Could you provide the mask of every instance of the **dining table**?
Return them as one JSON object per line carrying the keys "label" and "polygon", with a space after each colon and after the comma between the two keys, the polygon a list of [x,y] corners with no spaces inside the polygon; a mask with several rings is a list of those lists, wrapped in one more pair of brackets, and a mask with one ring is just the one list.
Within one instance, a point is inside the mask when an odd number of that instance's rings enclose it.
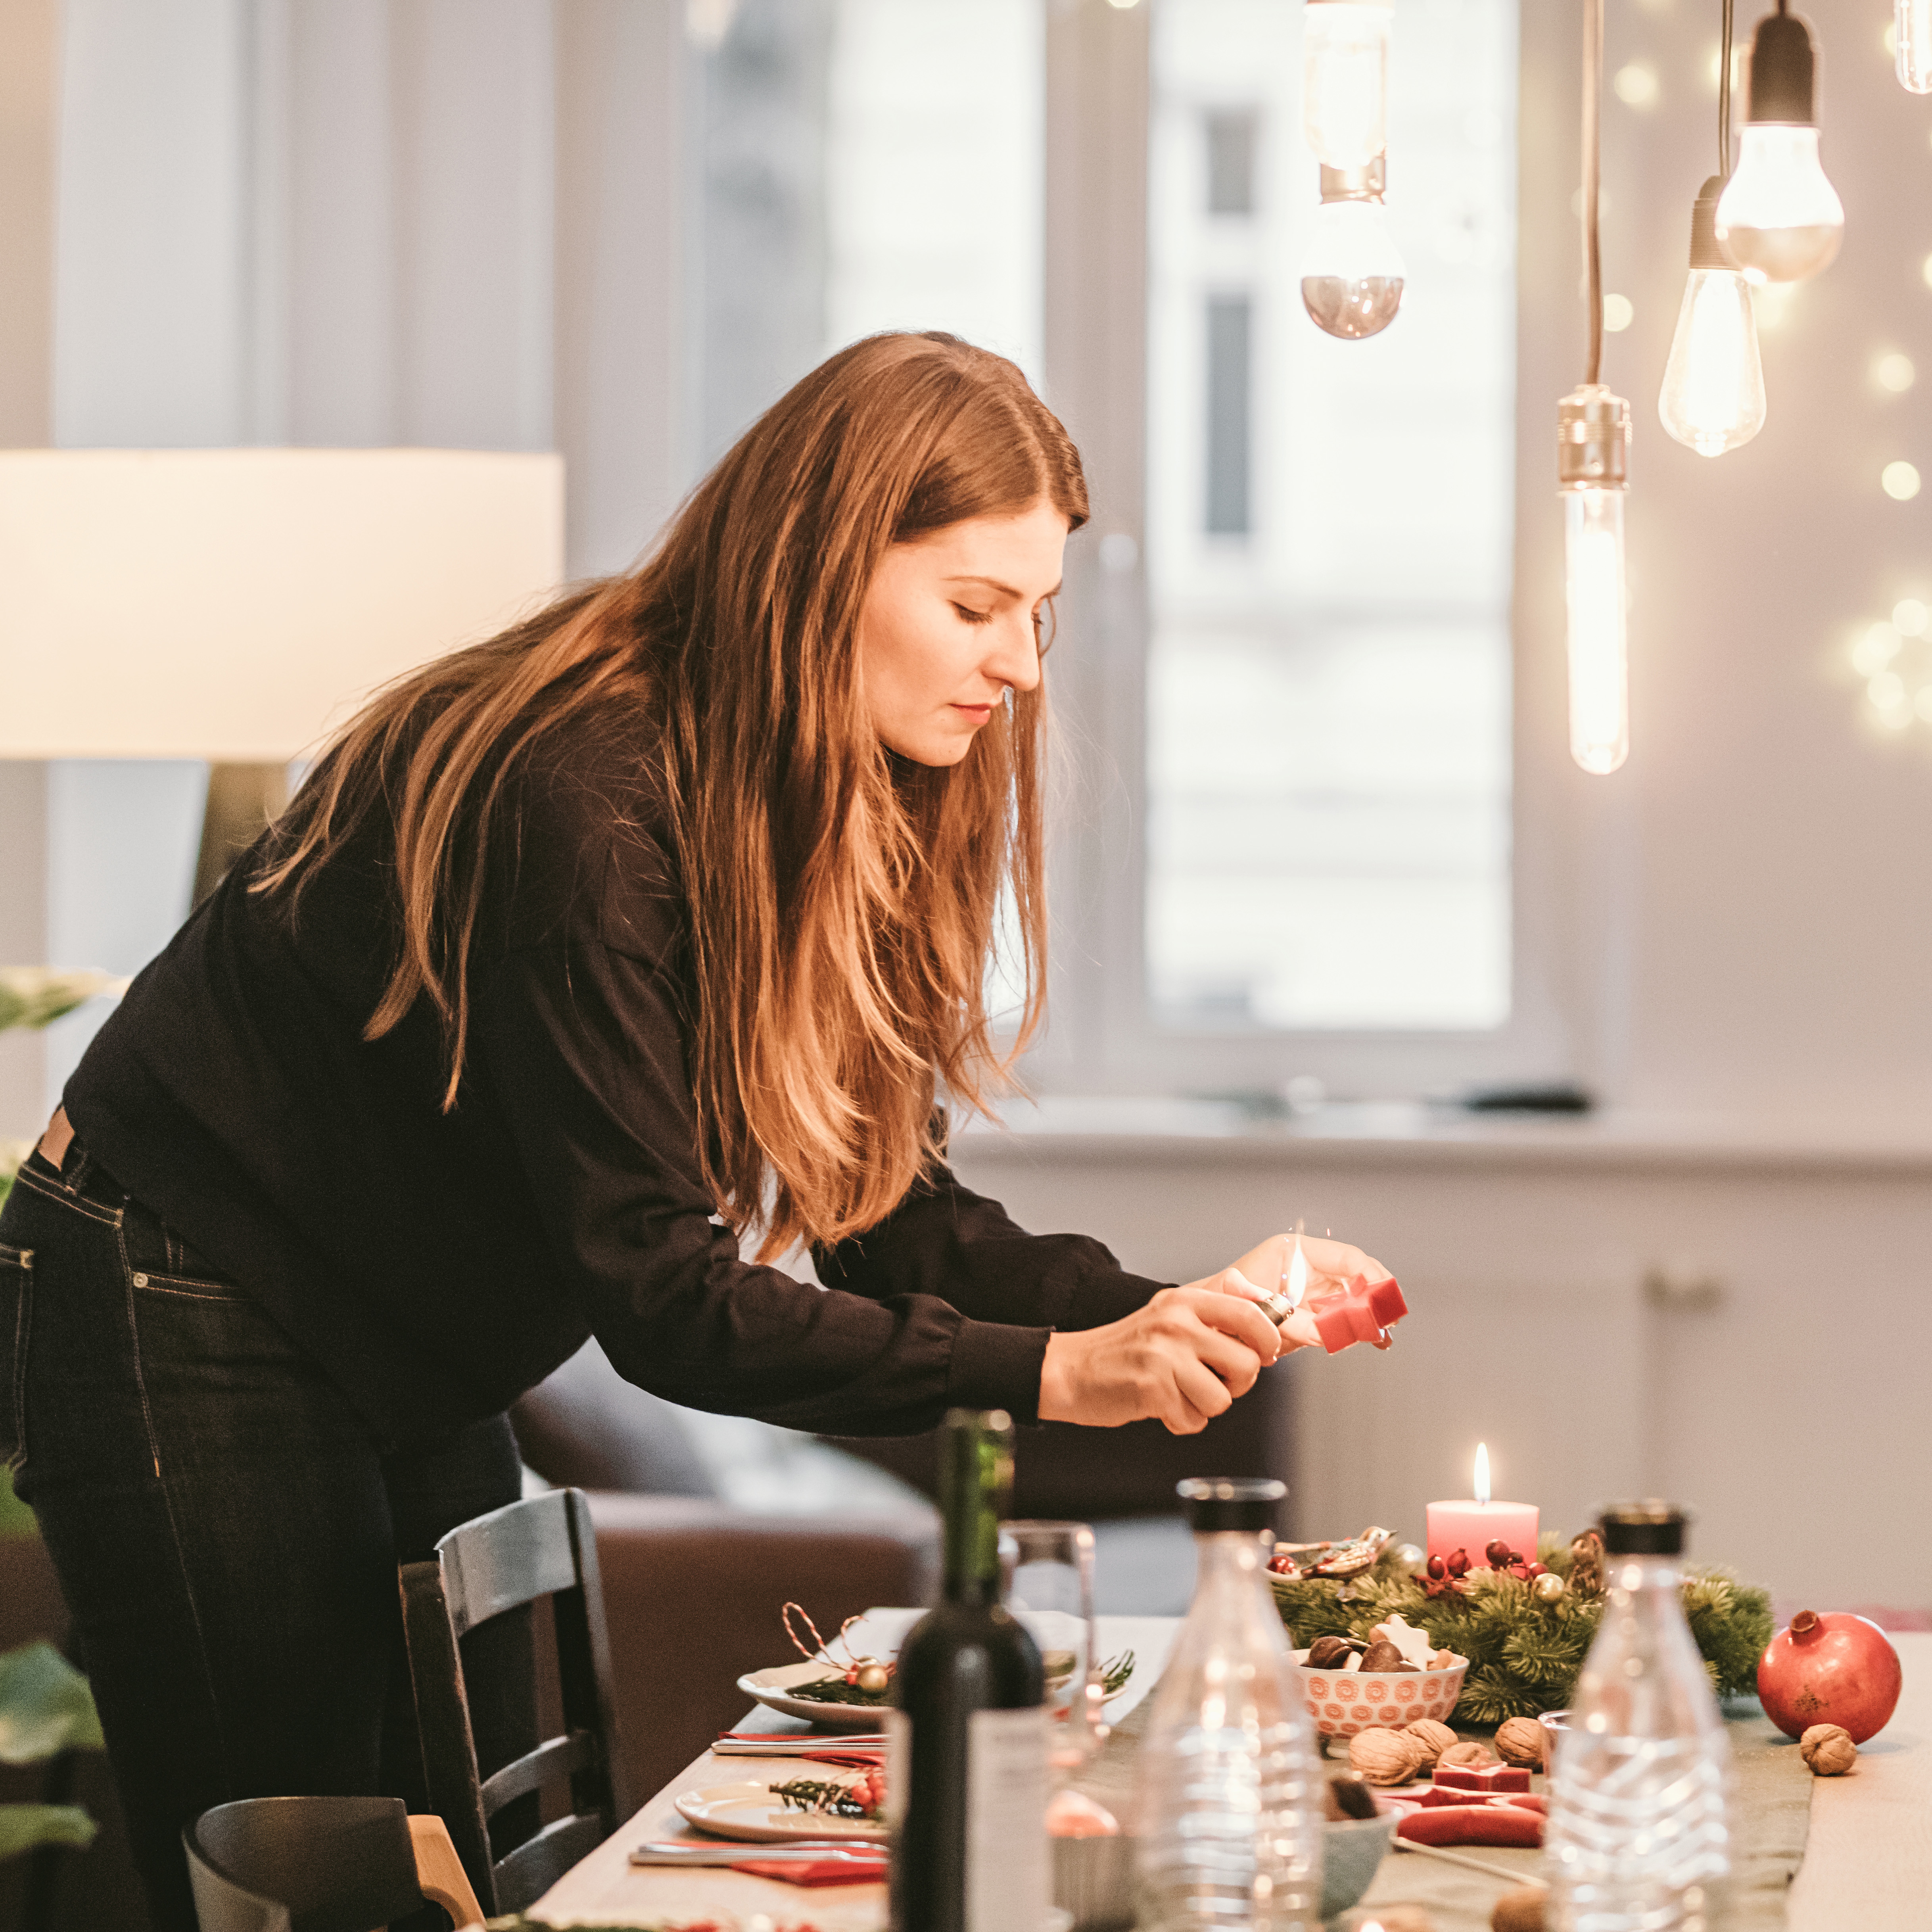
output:
{"label": "dining table", "polygon": [[[1726,1707],[1734,1766],[1732,1932],[1900,1932],[1932,1925],[1932,1633],[1894,1635],[1904,1674],[1901,1698],[1890,1724],[1863,1748],[1850,1774],[1814,1779],[1794,1743],[1775,1730],[1751,1700]],[[630,1850],[643,1842],[708,1842],[686,1825],[676,1804],[680,1794],[739,1780],[779,1780],[801,1774],[797,1760],[706,1754],[703,1754],[528,1909],[530,1925],[659,1932],[702,1926],[732,1932],[881,1932],[886,1924],[886,1887],[879,1882],[806,1888],[730,1870],[632,1865]],[[1420,1907],[1436,1932],[1488,1932],[1493,1904],[1511,1883],[1534,1883],[1544,1862],[1540,1852],[1486,1848],[1474,1855],[1491,1873],[1392,1849],[1350,1920],[1360,1923],[1391,1907]],[[1136,1756],[1151,1707],[1148,1682],[1100,1751],[1072,1780],[1076,1790],[1129,1817]],[[789,1737],[810,1730],[804,1721],[759,1709],[739,1728]],[[1179,1620],[1136,1618],[1144,1650],[1164,1657]],[[1336,1771],[1346,1764],[1346,1746],[1330,1747]],[[1111,1635],[1102,1618],[1100,1641],[1106,1651]]]}

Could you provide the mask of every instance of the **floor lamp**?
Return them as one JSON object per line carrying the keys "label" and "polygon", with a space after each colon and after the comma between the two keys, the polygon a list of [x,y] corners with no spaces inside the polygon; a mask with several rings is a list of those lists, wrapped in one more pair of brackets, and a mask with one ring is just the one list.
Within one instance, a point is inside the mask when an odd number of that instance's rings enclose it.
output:
{"label": "floor lamp", "polygon": [[500,628],[558,585],[562,571],[562,468],[556,455],[424,450],[241,449],[146,452],[0,451],[0,758],[206,758],[212,770],[194,896],[198,902],[286,801],[288,762],[316,746],[369,691],[441,652]]}

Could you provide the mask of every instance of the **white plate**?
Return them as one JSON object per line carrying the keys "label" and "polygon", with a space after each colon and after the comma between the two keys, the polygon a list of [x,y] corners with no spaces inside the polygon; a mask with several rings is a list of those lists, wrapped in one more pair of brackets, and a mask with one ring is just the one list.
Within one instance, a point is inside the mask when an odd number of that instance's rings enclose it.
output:
{"label": "white plate", "polygon": [[[1097,1618],[1097,1640],[1103,1660],[1131,1649],[1137,1658],[1132,1676],[1106,1707],[1108,1721],[1116,1726],[1151,1692],[1162,1672],[1181,1622],[1179,1618],[1102,1616]],[[849,1731],[883,1728],[884,1707],[818,1702],[786,1694],[795,1686],[832,1673],[824,1664],[800,1661],[748,1673],[736,1680],[739,1690],[766,1707],[818,1725]],[[852,1653],[894,1658],[908,1630],[926,1613],[920,1609],[875,1608],[868,1611],[847,1635]]]}
{"label": "white plate", "polygon": [[795,1686],[817,1681],[833,1674],[824,1663],[802,1661],[746,1674],[736,1680],[736,1688],[759,1703],[776,1711],[844,1732],[882,1729],[886,1707],[815,1701],[788,1694]]}
{"label": "white plate", "polygon": [[674,1802],[677,1811],[692,1827],[713,1835],[746,1842],[777,1844],[797,1840],[848,1840],[884,1844],[888,1834],[885,1825],[818,1813],[788,1810],[765,1784],[748,1781],[696,1789],[679,1795]]}

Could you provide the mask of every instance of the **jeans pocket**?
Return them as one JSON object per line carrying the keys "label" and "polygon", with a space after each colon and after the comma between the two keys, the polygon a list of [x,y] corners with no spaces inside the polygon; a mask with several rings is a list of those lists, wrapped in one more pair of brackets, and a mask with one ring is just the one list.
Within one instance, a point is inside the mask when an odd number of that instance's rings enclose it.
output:
{"label": "jeans pocket", "polygon": [[32,1305],[33,1251],[0,1243],[0,1465],[17,1469],[24,1462],[26,1448],[26,1387]]}

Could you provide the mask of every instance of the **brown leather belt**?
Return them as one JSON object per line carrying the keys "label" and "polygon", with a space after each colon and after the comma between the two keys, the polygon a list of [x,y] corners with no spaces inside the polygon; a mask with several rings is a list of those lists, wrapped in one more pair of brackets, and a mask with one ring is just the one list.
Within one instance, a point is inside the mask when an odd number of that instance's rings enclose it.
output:
{"label": "brown leather belt", "polygon": [[58,1171],[63,1167],[65,1156],[74,1138],[74,1132],[62,1108],[56,1109],[38,1144],[38,1151]]}

